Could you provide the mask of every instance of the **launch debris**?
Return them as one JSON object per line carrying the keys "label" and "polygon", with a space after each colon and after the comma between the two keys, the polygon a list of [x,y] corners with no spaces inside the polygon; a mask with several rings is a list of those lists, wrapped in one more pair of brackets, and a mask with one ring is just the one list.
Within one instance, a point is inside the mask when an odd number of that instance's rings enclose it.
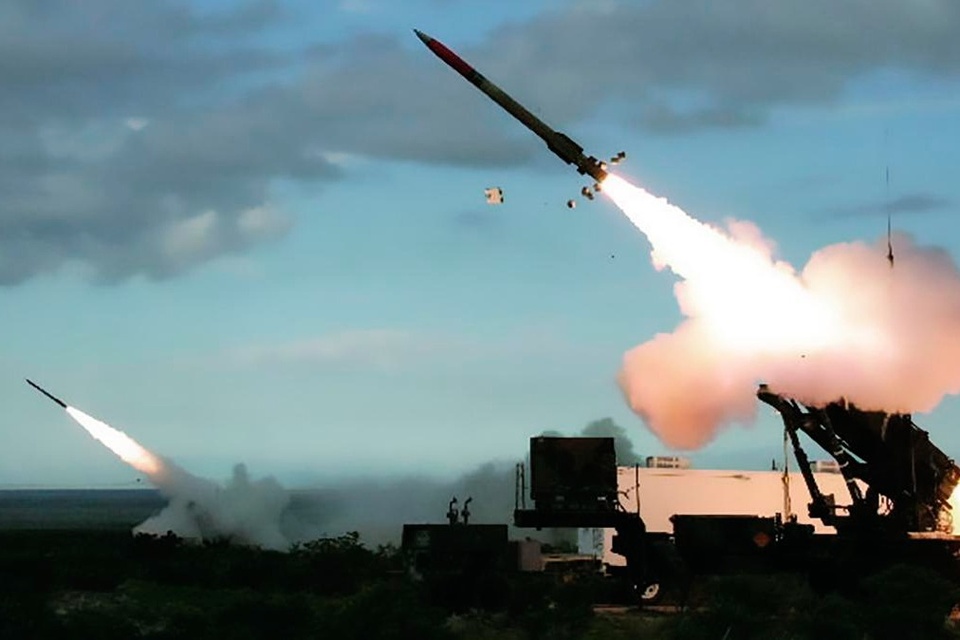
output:
{"label": "launch debris", "polygon": [[492,187],[484,190],[486,200],[487,204],[496,205],[502,204],[504,201],[503,192],[501,188],[497,187]]}

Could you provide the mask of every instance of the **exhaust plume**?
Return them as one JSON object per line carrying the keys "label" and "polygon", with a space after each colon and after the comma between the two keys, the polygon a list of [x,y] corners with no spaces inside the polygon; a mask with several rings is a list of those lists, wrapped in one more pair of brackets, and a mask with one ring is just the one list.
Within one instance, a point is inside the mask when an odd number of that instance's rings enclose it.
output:
{"label": "exhaust plume", "polygon": [[144,474],[169,502],[163,510],[136,527],[134,532],[161,535],[171,532],[179,537],[198,541],[225,538],[237,543],[284,551],[291,547],[291,542],[283,529],[296,523],[288,523],[286,511],[290,498],[286,490],[272,477],[251,481],[243,464],[234,466],[232,478],[223,485],[191,474],[174,463],[151,452],[124,433],[68,405],[66,412],[91,435],[133,468]]}
{"label": "exhaust plume", "polygon": [[629,405],[669,447],[693,449],[706,444],[725,424],[750,422],[755,415],[757,383],[761,382],[804,403],[820,405],[843,398],[866,410],[909,413],[932,410],[946,395],[960,392],[960,271],[943,250],[918,246],[905,234],[896,238],[896,266],[892,268],[886,257],[886,247],[858,242],[835,244],[815,252],[801,272],[774,257],[775,246],[750,222],[732,221],[724,231],[699,222],[668,202],[611,174],[602,189],[650,241],[654,266],[660,271],[667,267],[680,278],[674,293],[685,319],[672,333],[658,335],[626,353],[618,381]]}

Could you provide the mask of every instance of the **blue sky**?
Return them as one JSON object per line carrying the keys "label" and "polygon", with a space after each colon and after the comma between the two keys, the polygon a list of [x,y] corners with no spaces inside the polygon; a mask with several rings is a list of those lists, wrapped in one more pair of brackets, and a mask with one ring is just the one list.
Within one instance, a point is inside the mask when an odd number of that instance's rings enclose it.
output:
{"label": "blue sky", "polygon": [[[126,486],[137,476],[23,383],[25,375],[199,474],[222,477],[237,460],[296,485],[346,475],[397,473],[453,474],[489,460],[522,458],[529,436],[548,429],[574,433],[591,420],[609,416],[628,430],[641,454],[668,453],[625,404],[614,381],[625,351],[679,322],[671,275],[653,270],[646,242],[608,201],[579,199],[581,177],[548,153],[544,145],[433,56],[411,33],[416,27],[444,41],[534,112],[600,157],[627,151],[621,174],[709,223],[733,217],[755,221],[797,268],[825,244],[884,236],[888,210],[896,228],[957,257],[960,148],[960,7],[950,0],[849,2],[666,1],[630,2],[472,2],[457,0],[384,0],[137,3],[103,0],[81,3],[12,1],[0,8],[0,196],[0,401],[0,485]],[[699,467],[764,467],[781,451],[781,430],[760,406],[756,425],[731,427],[692,457]],[[950,455],[960,455],[960,404],[952,398],[918,421]],[[485,205],[483,189],[503,187],[505,204]]]}

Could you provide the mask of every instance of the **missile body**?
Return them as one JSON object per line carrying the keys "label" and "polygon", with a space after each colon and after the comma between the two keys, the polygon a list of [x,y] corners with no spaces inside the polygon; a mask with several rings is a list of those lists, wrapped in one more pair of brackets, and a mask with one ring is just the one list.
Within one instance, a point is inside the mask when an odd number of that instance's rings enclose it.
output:
{"label": "missile body", "polygon": [[26,382],[62,408],[66,409],[67,405],[61,400],[50,393],[29,379],[26,379]]}
{"label": "missile body", "polygon": [[581,146],[576,143],[566,135],[551,128],[508,95],[441,42],[415,29],[415,33],[426,46],[437,56],[543,140],[551,151],[567,163],[575,165],[579,173],[589,175],[599,183],[606,177],[607,173],[604,165],[594,157],[585,155]]}

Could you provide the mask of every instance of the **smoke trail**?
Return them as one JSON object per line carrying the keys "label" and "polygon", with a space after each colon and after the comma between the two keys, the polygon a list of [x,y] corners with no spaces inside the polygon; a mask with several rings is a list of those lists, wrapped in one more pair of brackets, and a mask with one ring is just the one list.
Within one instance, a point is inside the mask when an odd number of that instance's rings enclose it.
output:
{"label": "smoke trail", "polygon": [[95,439],[103,444],[129,465],[152,478],[166,475],[165,464],[156,456],[134,440],[122,432],[94,418],[71,406],[67,406],[65,411],[77,422]]}
{"label": "smoke trail", "polygon": [[896,266],[891,270],[884,248],[858,242],[832,245],[814,253],[801,273],[774,257],[773,246],[752,223],[733,222],[725,232],[696,221],[680,209],[612,175],[604,183],[604,190],[651,243],[654,264],[658,270],[668,268],[681,278],[674,291],[685,319],[672,334],[661,334],[626,353],[618,381],[630,406],[666,444],[679,448],[697,448],[713,438],[720,427],[735,422],[748,422],[754,417],[756,384],[761,381],[808,404],[823,404],[843,397],[865,409],[895,412],[929,411],[946,395],[960,392],[960,271],[944,251],[915,245],[908,236],[898,237]]}
{"label": "smoke trail", "polygon": [[286,490],[272,477],[251,481],[244,465],[236,465],[231,479],[222,486],[211,480],[194,476],[174,463],[151,452],[122,432],[72,407],[67,407],[67,412],[93,437],[102,443],[125,462],[148,477],[151,482],[169,502],[163,510],[136,527],[134,532],[161,535],[171,532],[180,537],[199,541],[220,538],[225,538],[237,543],[277,550],[289,550],[291,542],[283,529],[290,498]]}
{"label": "smoke trail", "polygon": [[[313,534],[320,533],[327,535],[345,531],[359,531],[363,540],[373,544],[398,543],[404,523],[444,523],[449,500],[457,496],[461,505],[470,496],[471,523],[482,524],[512,522],[515,507],[516,475],[515,460],[525,458],[521,453],[511,460],[494,460],[480,465],[454,478],[446,479],[424,476],[391,476],[344,479],[308,490],[294,492],[294,508],[299,512],[311,510],[305,517],[313,526]],[[607,436],[614,437],[618,464],[631,465],[643,459],[643,455],[635,450],[625,428],[617,424],[609,417],[591,422],[581,429],[563,432],[543,430],[542,435],[559,436]],[[553,529],[538,530],[510,528],[511,538],[531,537],[549,544],[576,543],[575,530]]]}
{"label": "smoke trail", "polygon": [[171,532],[184,539],[205,540],[224,538],[236,543],[283,551],[289,550],[293,543],[284,531],[284,515],[290,501],[289,493],[272,477],[251,481],[244,465],[239,464],[234,467],[232,478],[222,486],[208,479],[196,477],[167,461],[167,474],[162,481],[154,483],[162,494],[169,499],[169,504],[159,513],[137,526],[134,532],[161,535]]}

